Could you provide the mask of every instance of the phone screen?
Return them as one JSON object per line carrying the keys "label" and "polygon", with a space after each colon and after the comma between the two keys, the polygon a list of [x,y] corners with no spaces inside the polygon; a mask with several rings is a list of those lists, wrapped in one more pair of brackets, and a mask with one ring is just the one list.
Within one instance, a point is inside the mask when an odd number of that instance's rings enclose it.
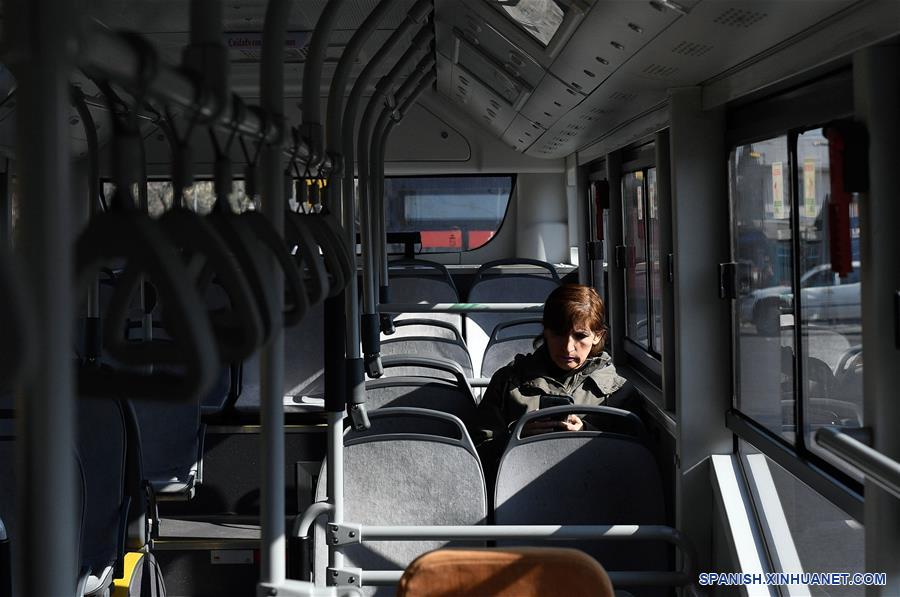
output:
{"label": "phone screen", "polygon": [[[573,400],[569,396],[546,395],[542,395],[540,398],[539,409],[544,409],[559,406],[567,406],[572,404]],[[565,421],[568,415],[567,412],[552,416],[552,420]]]}

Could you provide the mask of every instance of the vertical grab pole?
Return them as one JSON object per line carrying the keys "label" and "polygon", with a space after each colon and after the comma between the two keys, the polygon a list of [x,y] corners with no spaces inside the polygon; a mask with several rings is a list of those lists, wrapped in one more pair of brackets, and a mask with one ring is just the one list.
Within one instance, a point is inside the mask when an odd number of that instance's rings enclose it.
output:
{"label": "vertical grab pole", "polygon": [[[306,138],[310,147],[308,168],[320,164],[326,157],[325,144],[321,122],[320,93],[321,78],[327,45],[339,13],[345,0],[330,0],[316,23],[303,75],[303,95],[301,136]],[[328,413],[343,412],[347,401],[346,345],[345,340],[347,322],[344,316],[344,304],[343,293],[324,300],[324,315],[325,329],[329,330],[324,339],[324,355],[325,409]],[[333,192],[326,186],[327,199],[333,198]],[[334,206],[330,200],[324,203],[329,209]],[[343,95],[343,87],[339,93]]]}
{"label": "vertical grab pole", "polygon": [[[375,126],[372,141],[372,162],[375,166],[374,196],[373,200],[376,229],[376,245],[379,249],[378,256],[381,286],[379,290],[380,303],[390,303],[389,288],[385,208],[384,201],[384,182],[386,145],[392,129],[405,115],[406,111],[425,89],[418,88],[434,65],[434,55],[426,54],[395,94],[394,109],[385,106]],[[390,315],[382,315],[382,331],[394,330]]]}
{"label": "vertical grab pole", "polygon": [[[284,306],[284,281],[282,272],[276,266],[274,257],[270,255],[265,259],[266,267],[265,276],[271,285],[275,299],[274,313],[279,314],[279,320],[261,354],[261,423],[263,474],[262,478],[261,581],[280,585],[286,578],[286,544],[284,524],[285,509],[284,496],[284,429],[283,396],[284,360],[284,334],[280,319]],[[269,0],[265,18],[260,80],[261,108],[279,128],[279,134],[275,140],[264,144],[261,152],[262,192],[262,210],[278,233],[283,235],[285,206],[282,155],[284,75],[283,70],[283,50],[291,4],[286,0]]]}
{"label": "vertical grab pole", "polygon": [[71,74],[74,41],[72,1],[36,0],[29,2],[12,2],[5,7],[7,58],[18,83],[16,150],[19,162],[21,254],[25,261],[34,309],[41,314],[34,339],[42,367],[41,374],[25,381],[17,397],[16,489],[19,545],[15,551],[18,585],[34,595],[71,595],[74,591],[78,561],[74,458],[71,450],[75,440],[74,383],[71,353],[73,288],[72,249],[74,230],[70,216],[72,205],[69,149],[69,104],[68,81]]}
{"label": "vertical grab pole", "polygon": [[[354,162],[352,150],[354,146],[354,136],[356,119],[361,99],[372,77],[386,57],[416,24],[424,22],[433,10],[432,0],[418,0],[410,9],[403,21],[366,65],[354,84],[344,110],[341,133],[343,146],[347,153],[344,167],[343,194],[346,205],[344,216],[350,224],[346,229],[351,247],[355,247],[355,236],[354,173]],[[372,340],[371,330],[374,325],[374,335],[377,340],[377,330],[378,322],[377,317],[368,317],[365,322],[366,334],[363,338],[363,344]],[[353,400],[364,400],[364,393],[360,389],[358,394],[353,396]],[[357,301],[357,296],[348,296],[348,301]],[[362,185],[359,193],[363,192]]]}
{"label": "vertical grab pole", "polygon": [[376,111],[390,89],[418,52],[425,48],[433,40],[434,34],[432,29],[426,25],[421,28],[404,54],[387,75],[376,84],[375,94],[371,97],[367,105],[359,127],[357,148],[359,152],[360,227],[362,240],[363,266],[363,322],[366,327],[363,338],[363,345],[367,368],[371,377],[379,377],[382,373],[380,358],[379,317],[377,311],[376,280],[377,275],[374,252],[374,237],[375,228],[372,224],[374,214],[371,198],[375,195],[373,183],[374,166],[371,162],[371,147],[373,130],[376,123]]}
{"label": "vertical grab pole", "polygon": [[[339,216],[344,232],[349,255],[355,256],[355,199],[352,185],[354,166],[351,130],[351,145],[344,146],[343,115],[344,95],[352,68],[361,50],[391,8],[396,4],[396,0],[382,0],[370,13],[353,36],[342,54],[330,86],[326,118],[326,145],[335,167],[328,184],[329,208]],[[365,403],[364,368],[360,350],[360,331],[357,275],[354,267],[353,275],[341,295],[344,305],[346,323],[345,334],[346,370],[348,374],[348,385],[344,401],[352,405]],[[349,190],[344,183],[349,175]]]}

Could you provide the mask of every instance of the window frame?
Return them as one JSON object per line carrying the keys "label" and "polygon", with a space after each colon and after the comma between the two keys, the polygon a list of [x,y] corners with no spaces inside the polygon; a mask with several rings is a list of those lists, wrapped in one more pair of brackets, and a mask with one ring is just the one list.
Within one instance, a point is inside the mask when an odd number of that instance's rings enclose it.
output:
{"label": "window frame", "polygon": [[[647,226],[643,241],[647,265],[647,281],[645,288],[648,320],[647,348],[628,336],[627,294],[627,267],[619,267],[623,279],[622,284],[623,303],[626,310],[625,328],[622,335],[622,348],[630,364],[652,384],[658,388],[662,388],[662,354],[653,349],[653,335],[657,324],[653,317],[658,315],[661,336],[666,335],[666,326],[663,320],[663,313],[653,314],[652,287],[649,280],[652,275],[649,226],[650,216],[649,204],[650,198],[648,190],[649,179],[648,171],[656,168],[656,140],[649,140],[623,150],[620,172],[620,191],[622,230],[621,246],[625,246],[626,215],[625,202],[625,176],[639,171],[643,173],[641,207]],[[657,187],[657,202],[663,196]],[[660,254],[660,266],[662,269],[664,257]],[[660,221],[659,227],[671,224]],[[658,172],[656,184],[660,184]]]}
{"label": "window frame", "polygon": [[[799,233],[800,221],[800,178],[798,174],[797,140],[801,134],[839,120],[853,117],[852,72],[846,67],[804,85],[792,88],[756,102],[730,109],[727,116],[728,126],[725,161],[730,178],[730,154],[739,146],[781,136],[787,136],[788,163],[786,168],[791,182],[784,187],[790,198],[791,259],[792,305],[794,314],[801,313],[801,264],[802,240]],[[733,320],[731,333],[733,356],[733,383],[732,406],[726,414],[726,427],[738,437],[750,444],[808,486],[859,522],[863,521],[864,485],[811,450],[807,443],[805,423],[807,384],[802,361],[807,352],[802,337],[803,329],[802,318],[795,317],[792,332],[795,347],[793,363],[793,390],[795,435],[792,443],[776,434],[737,408],[740,373],[737,344],[740,336]],[[729,196],[729,223],[732,252],[735,248],[734,229],[735,208],[733,198]],[[739,304],[732,300],[733,317],[739,317]],[[762,122],[762,126],[754,126],[753,121]],[[822,102],[823,96],[831,99]]]}
{"label": "window frame", "polygon": [[[509,216],[510,207],[517,192],[518,173],[457,173],[455,174],[425,174],[403,175],[385,175],[384,180],[399,178],[406,179],[429,178],[443,178],[447,179],[460,178],[510,177],[511,181],[510,190],[503,216],[499,222],[493,235],[488,241],[474,248],[457,251],[431,251],[427,252],[417,251],[414,256],[443,255],[459,255],[479,250],[489,245],[500,233]],[[389,233],[387,219],[388,199],[385,195],[384,201],[385,207],[385,231]]]}

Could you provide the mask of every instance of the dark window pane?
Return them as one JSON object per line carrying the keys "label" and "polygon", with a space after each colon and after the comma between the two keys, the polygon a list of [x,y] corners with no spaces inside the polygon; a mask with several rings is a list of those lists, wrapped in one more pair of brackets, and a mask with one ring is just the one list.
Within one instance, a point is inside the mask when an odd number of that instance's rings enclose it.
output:
{"label": "dark window pane", "polygon": [[[740,441],[740,451],[763,536],[776,572],[792,573],[821,571],[854,573],[865,572],[865,528],[844,512],[764,455],[758,452],[748,443]],[[859,587],[843,586],[808,586],[809,594],[814,596],[847,597],[861,594]]]}
{"label": "dark window pane", "polygon": [[805,132],[798,137],[798,168],[803,172],[800,184],[800,263],[803,271],[800,295],[801,328],[804,345],[802,367],[804,383],[807,442],[811,448],[825,458],[852,473],[851,469],[829,455],[812,441],[811,435],[820,427],[833,425],[855,427],[863,425],[862,348],[859,268],[861,264],[859,246],[859,228],[855,202],[843,207],[850,219],[851,237],[852,272],[842,277],[833,271],[831,260],[830,220],[840,204],[831,200],[829,145],[820,128]]}
{"label": "dark window pane", "polygon": [[649,278],[650,298],[650,315],[652,323],[652,337],[651,348],[657,354],[662,354],[662,337],[661,274],[659,221],[658,216],[659,211],[658,204],[656,168],[649,168],[647,172],[647,197],[649,228],[649,252],[650,274]]}
{"label": "dark window pane", "polygon": [[625,245],[627,249],[625,276],[626,320],[626,336],[649,350],[649,308],[647,295],[648,269],[646,250],[646,220],[644,194],[644,172],[639,171],[625,174],[622,181],[623,191]]}
{"label": "dark window pane", "polygon": [[741,295],[737,303],[737,332],[735,336],[736,388],[738,408],[775,433],[792,440],[794,432],[793,377],[794,346],[793,333],[789,325],[793,273],[790,216],[790,180],[788,162],[787,138],[782,137],[737,147],[730,156],[730,190],[732,207],[734,256],[741,273]]}
{"label": "dark window pane", "polygon": [[452,177],[392,177],[385,180],[386,228],[388,232],[420,232],[422,239],[421,252],[461,252],[482,246],[494,236],[501,225],[507,209],[512,189],[513,178],[509,176],[456,176]]}

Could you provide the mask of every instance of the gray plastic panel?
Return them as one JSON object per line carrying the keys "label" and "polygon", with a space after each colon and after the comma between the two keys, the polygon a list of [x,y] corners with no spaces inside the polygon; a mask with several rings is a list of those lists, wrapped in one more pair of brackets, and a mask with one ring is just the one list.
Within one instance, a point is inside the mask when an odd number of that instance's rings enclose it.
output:
{"label": "gray plastic panel", "polygon": [[[669,9],[658,10],[649,2],[635,2],[631,0],[618,0],[599,3],[594,6],[564,49],[551,66],[551,72],[573,88],[589,94],[617,69],[630,59],[653,39],[656,35],[681,15]],[[690,7],[696,1],[680,2],[683,6]]]}
{"label": "gray plastic panel", "polygon": [[461,65],[474,75],[486,86],[516,108],[523,105],[533,89],[533,85],[511,74],[493,57],[486,53],[475,43],[471,42],[464,38],[462,33],[454,29],[453,51],[450,56],[454,64]]}
{"label": "gray plastic panel", "polygon": [[439,90],[456,103],[456,105],[482,126],[486,126],[499,137],[507,128],[515,115],[515,111],[510,104],[498,94],[493,92],[484,85],[473,75],[459,65],[452,65],[446,56],[439,55],[438,61],[439,77]]}
{"label": "gray plastic panel", "polygon": [[503,66],[507,73],[523,80],[535,87],[543,77],[546,70],[534,58],[517,46],[495,26],[494,22],[504,20],[501,14],[496,14],[488,8],[474,8],[458,0],[445,0],[436,2],[438,50],[452,58],[456,58],[448,44],[452,39],[455,30]]}
{"label": "gray plastic panel", "polygon": [[506,144],[515,149],[523,152],[529,148],[534,142],[544,134],[545,129],[536,123],[521,115],[517,115],[504,133],[502,139]]}
{"label": "gray plastic panel", "polygon": [[548,128],[578,104],[585,99],[585,95],[573,89],[552,75],[548,73],[523,107],[520,114],[543,127]]}

